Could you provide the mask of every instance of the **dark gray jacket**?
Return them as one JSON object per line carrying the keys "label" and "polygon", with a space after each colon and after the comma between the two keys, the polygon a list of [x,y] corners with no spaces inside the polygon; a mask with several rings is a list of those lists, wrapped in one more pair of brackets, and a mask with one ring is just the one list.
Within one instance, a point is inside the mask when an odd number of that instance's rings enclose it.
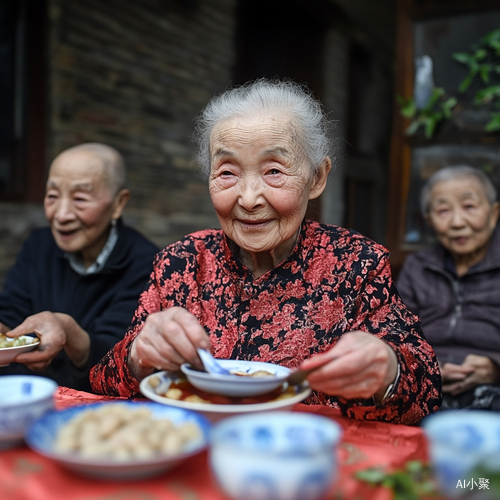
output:
{"label": "dark gray jacket", "polygon": [[440,362],[449,362],[461,364],[467,354],[485,355],[500,365],[500,229],[496,227],[485,258],[460,278],[445,266],[446,251],[441,245],[412,254],[405,261],[397,282],[397,286],[403,300],[410,310],[420,316],[425,336],[434,349]]}

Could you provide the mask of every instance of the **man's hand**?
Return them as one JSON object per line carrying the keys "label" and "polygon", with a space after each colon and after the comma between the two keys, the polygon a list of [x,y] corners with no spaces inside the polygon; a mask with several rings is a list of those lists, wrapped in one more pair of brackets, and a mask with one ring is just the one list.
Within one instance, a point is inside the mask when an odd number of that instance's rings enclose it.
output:
{"label": "man's hand", "polygon": [[76,322],[72,317],[66,314],[46,311],[28,317],[25,321],[8,333],[9,337],[17,337],[35,332],[41,342],[37,349],[28,353],[19,354],[15,359],[16,362],[24,364],[33,371],[43,373],[58,353],[64,348],[69,358],[77,368],[82,368],[87,363],[90,347],[90,337]]}
{"label": "man's hand", "polygon": [[10,331],[10,328],[2,323],[0,321],[0,334],[5,334]]}
{"label": "man's hand", "polygon": [[469,354],[465,359],[461,365],[446,363],[442,366],[443,392],[449,393],[454,396],[476,387],[477,385],[498,383],[500,380],[500,371],[498,366],[488,357],[479,355]]}
{"label": "man's hand", "polygon": [[173,307],[168,309],[149,315],[142,329],[132,344],[128,361],[129,367],[134,377],[140,380],[154,371],[153,369],[178,370],[181,364],[187,362],[199,368],[203,368],[196,349],[201,348],[210,349],[209,339],[204,329],[193,314],[181,307]]}
{"label": "man's hand", "polygon": [[40,344],[37,349],[28,353],[19,354],[15,359],[16,362],[24,364],[33,371],[43,373],[47,367],[58,353],[63,349],[66,342],[66,335],[59,321],[52,312],[46,311],[27,317],[25,321],[15,328],[8,332],[8,337],[17,337],[31,333],[35,333],[40,340]]}
{"label": "man's hand", "polygon": [[328,363],[312,372],[307,378],[312,388],[330,395],[340,396],[346,399],[361,398],[365,399],[375,395],[376,400],[381,400],[387,388],[395,379],[397,372],[397,356],[391,347],[385,342],[371,334],[361,331],[347,332],[340,338],[336,345],[326,352],[305,361],[299,368],[304,369],[312,369],[322,364],[326,358],[331,359]]}

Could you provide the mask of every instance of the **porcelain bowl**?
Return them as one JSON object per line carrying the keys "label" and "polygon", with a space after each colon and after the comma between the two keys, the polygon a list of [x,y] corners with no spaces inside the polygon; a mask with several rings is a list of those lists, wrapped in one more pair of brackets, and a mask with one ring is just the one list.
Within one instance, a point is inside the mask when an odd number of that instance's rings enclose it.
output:
{"label": "porcelain bowl", "polygon": [[342,434],[340,425],[328,418],[314,414],[295,412],[271,412],[263,414],[247,415],[228,418],[215,425],[211,433],[210,442],[210,463],[213,474],[224,493],[234,500],[266,499],[279,500],[319,500],[329,492],[336,478],[337,470],[337,446]]}
{"label": "porcelain bowl", "polygon": [[291,370],[289,368],[269,363],[239,360],[216,360],[220,365],[231,372],[235,372],[249,374],[262,370],[273,374],[272,376],[261,377],[257,377],[233,375],[217,375],[199,371],[194,369],[188,364],[181,365],[181,370],[193,386],[210,393],[236,397],[245,397],[261,395],[274,390],[281,386],[290,374]]}
{"label": "porcelain bowl", "polygon": [[18,338],[26,340],[26,345],[13,347],[0,348],[0,367],[7,366],[12,362],[15,361],[16,356],[20,354],[32,351],[37,348],[40,342],[38,338],[29,336],[22,336]]}
{"label": "porcelain bowl", "polygon": [[[50,412],[34,422],[30,427],[26,436],[26,442],[34,451],[55,461],[65,468],[85,476],[107,480],[136,480],[156,476],[167,471],[205,449],[207,445],[210,426],[210,422],[203,416],[188,410],[165,406],[152,402],[120,401],[111,401],[73,407],[59,411]],[[191,442],[179,453],[168,455],[160,455],[145,459],[133,459],[125,461],[113,460],[106,457],[85,457],[72,452],[64,453],[58,450],[54,446],[59,429],[72,419],[86,411],[100,408],[110,405],[120,405],[129,409],[146,408],[150,410],[154,419],[167,419],[176,425],[187,423],[194,423],[200,429],[200,436]]]}
{"label": "porcelain bowl", "polygon": [[[500,414],[488,411],[474,410],[451,410],[437,413],[425,418],[421,423],[429,443],[431,459],[434,470],[442,490],[448,497],[453,498],[469,493],[474,489],[474,480],[472,476],[475,470],[490,471],[496,474],[500,473]],[[464,481],[469,483],[468,488],[464,485]],[[475,489],[479,489],[478,479]]]}
{"label": "porcelain bowl", "polygon": [[54,408],[54,394],[58,386],[53,380],[43,377],[31,375],[5,375],[0,377],[0,449],[14,446],[22,443],[24,435],[31,423],[48,411]]}

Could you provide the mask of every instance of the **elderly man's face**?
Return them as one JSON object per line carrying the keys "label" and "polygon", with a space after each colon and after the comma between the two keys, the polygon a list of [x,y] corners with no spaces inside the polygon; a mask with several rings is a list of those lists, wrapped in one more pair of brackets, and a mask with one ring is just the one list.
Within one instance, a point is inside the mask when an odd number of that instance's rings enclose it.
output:
{"label": "elderly man's face", "polygon": [[324,187],[320,187],[298,145],[288,116],[270,113],[254,116],[233,118],[220,123],[213,130],[210,143],[211,169],[209,184],[211,198],[223,230],[239,247],[251,253],[275,251],[295,238],[306,211],[308,200],[319,196]]}
{"label": "elderly man's face", "polygon": [[485,249],[496,225],[498,214],[498,204],[490,205],[481,183],[476,178],[461,178],[440,182],[433,187],[430,194],[430,208],[428,218],[441,244],[457,257],[468,256]]}
{"label": "elderly man's face", "polygon": [[114,198],[109,188],[104,175],[104,168],[101,160],[90,151],[67,151],[58,156],[51,165],[44,202],[45,214],[50,224],[53,236],[58,246],[63,250],[69,252],[81,252],[83,258],[86,265],[92,264],[107,240],[109,233],[110,222],[115,208]]}

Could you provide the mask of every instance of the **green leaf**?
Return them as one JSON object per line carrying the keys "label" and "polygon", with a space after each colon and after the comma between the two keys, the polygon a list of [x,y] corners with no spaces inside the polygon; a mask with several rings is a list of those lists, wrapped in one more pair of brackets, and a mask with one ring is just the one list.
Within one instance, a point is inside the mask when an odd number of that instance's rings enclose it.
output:
{"label": "green leaf", "polygon": [[417,120],[415,120],[407,127],[406,132],[405,130],[406,135],[412,135],[416,133],[421,124],[421,121]]}
{"label": "green leaf", "polygon": [[477,70],[473,71],[472,70],[460,84],[459,89],[460,92],[463,93],[469,88],[477,74]]}
{"label": "green leaf", "polygon": [[434,132],[439,121],[440,121],[438,117],[434,116],[429,116],[425,121],[425,134],[428,139],[432,138],[434,134]]}
{"label": "green leaf", "polygon": [[489,83],[489,74],[491,70],[491,66],[489,65],[481,65],[479,69],[480,76],[484,84],[485,83]]}
{"label": "green leaf", "polygon": [[491,86],[477,92],[474,98],[474,102],[477,104],[481,104],[486,103],[492,101],[496,97],[500,97],[500,84],[498,85]]}
{"label": "green leaf", "polygon": [[500,28],[489,33],[483,37],[480,41],[482,44],[489,45],[496,42],[496,41],[500,41]]}
{"label": "green leaf", "polygon": [[429,100],[425,106],[422,111],[425,114],[431,111],[432,110],[439,99],[445,93],[444,89],[440,87],[435,87],[437,88],[434,88],[429,99]]}
{"label": "green leaf", "polygon": [[412,118],[416,113],[417,109],[413,98],[410,98],[406,99],[399,95],[397,97],[398,102],[400,105],[400,109],[401,115],[407,118]]}
{"label": "green leaf", "polygon": [[458,62],[464,64],[469,64],[469,62],[471,58],[470,54],[466,52],[459,52],[461,53],[456,53],[452,54],[452,58]]}
{"label": "green leaf", "polygon": [[380,483],[386,478],[386,473],[380,469],[372,468],[370,469],[360,470],[355,474],[358,479],[374,484]]}
{"label": "green leaf", "polygon": [[487,51],[485,49],[481,48],[479,49],[478,49],[474,52],[474,56],[473,56],[476,61],[480,61],[484,59],[487,55]]}
{"label": "green leaf", "polygon": [[412,460],[414,461],[409,461],[406,465],[406,470],[411,473],[417,473],[421,472],[424,468],[424,466],[422,462],[418,460]]}
{"label": "green leaf", "polygon": [[498,113],[491,113],[490,115],[491,121],[486,124],[485,129],[486,131],[491,132],[495,131],[500,130],[500,112]]}

